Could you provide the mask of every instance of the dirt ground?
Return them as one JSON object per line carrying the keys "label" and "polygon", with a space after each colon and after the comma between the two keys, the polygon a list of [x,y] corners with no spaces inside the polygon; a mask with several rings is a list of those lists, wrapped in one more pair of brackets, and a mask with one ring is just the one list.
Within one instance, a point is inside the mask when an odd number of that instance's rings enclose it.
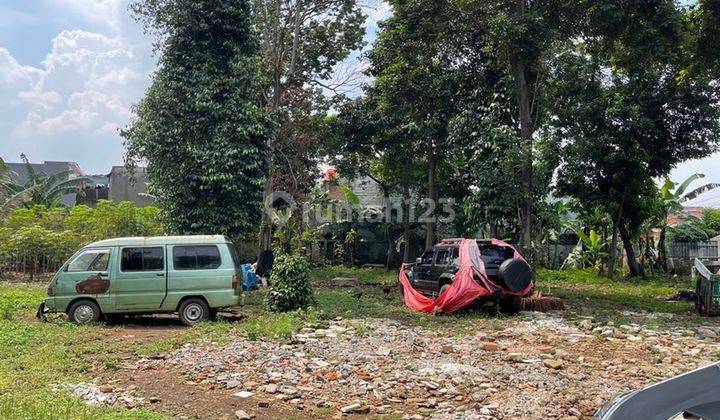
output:
{"label": "dirt ground", "polygon": [[[116,395],[134,395],[144,405],[178,418],[289,418],[359,416],[402,418],[536,418],[588,418],[614,396],[715,361],[720,353],[717,330],[709,327],[671,329],[660,332],[637,325],[597,325],[590,319],[567,321],[559,314],[527,313],[520,317],[479,321],[475,334],[447,335],[385,319],[353,320],[340,319],[303,328],[290,342],[252,341],[239,336],[224,346],[201,339],[172,352],[142,358],[130,352],[122,356],[118,368],[101,371],[94,385],[110,387]],[[108,344],[128,340],[150,343],[180,334],[184,329],[174,319],[146,317],[129,324],[107,328]],[[248,396],[235,396],[243,390]]]}

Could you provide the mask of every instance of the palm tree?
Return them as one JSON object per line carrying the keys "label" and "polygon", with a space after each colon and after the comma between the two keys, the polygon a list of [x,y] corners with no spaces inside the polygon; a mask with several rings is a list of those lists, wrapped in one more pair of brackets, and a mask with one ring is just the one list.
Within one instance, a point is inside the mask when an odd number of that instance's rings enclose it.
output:
{"label": "palm tree", "polygon": [[667,178],[659,190],[661,199],[663,203],[662,212],[660,219],[660,224],[661,230],[658,245],[658,261],[663,269],[667,270],[667,262],[665,242],[667,223],[667,219],[669,215],[679,212],[683,209],[683,203],[693,199],[704,193],[720,186],[718,183],[707,183],[688,192],[685,192],[694,181],[705,177],[705,174],[696,173],[688,178],[679,185]]}
{"label": "palm tree", "polygon": [[68,180],[68,176],[73,172],[69,170],[50,175],[35,171],[24,154],[21,156],[27,172],[27,180],[22,186],[19,182],[17,175],[3,162],[4,168],[0,168],[0,181],[1,185],[0,196],[3,200],[0,210],[1,215],[14,208],[21,206],[44,205],[49,208],[59,206],[63,195],[75,193],[81,188],[80,184],[92,182],[91,178],[79,177]]}

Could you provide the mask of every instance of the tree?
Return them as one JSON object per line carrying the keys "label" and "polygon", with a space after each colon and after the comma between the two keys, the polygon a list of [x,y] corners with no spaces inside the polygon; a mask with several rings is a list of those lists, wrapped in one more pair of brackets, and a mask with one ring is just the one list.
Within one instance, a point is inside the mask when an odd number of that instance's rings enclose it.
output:
{"label": "tree", "polygon": [[[395,119],[397,128],[405,131],[405,136],[412,145],[404,142],[404,147],[415,152],[412,158],[414,166],[422,165],[425,169],[423,184],[430,207],[438,208],[439,192],[444,186],[438,175],[442,171],[450,149],[448,142],[448,124],[455,109],[454,99],[457,89],[456,57],[447,47],[453,39],[454,27],[459,16],[458,11],[448,3],[425,0],[409,1],[391,1],[394,11],[393,16],[382,24],[382,31],[369,54],[371,65],[368,73],[376,78],[373,90],[377,96],[379,112],[389,114],[387,120]],[[434,211],[425,225],[426,236],[425,247],[431,247],[435,242],[437,222]]]}
{"label": "tree", "polygon": [[233,236],[251,233],[260,217],[262,189],[268,166],[267,141],[273,129],[272,118],[256,103],[261,91],[256,59],[258,44],[250,4],[245,0],[220,3],[208,0],[146,0],[132,5],[132,9],[145,26],[159,34],[159,65],[146,95],[134,108],[136,119],[122,132],[127,148],[126,164],[130,166],[141,160],[147,161],[150,193],[156,196],[169,229],[184,233],[217,233]]}
{"label": "tree", "polygon": [[[387,241],[386,266],[390,266],[394,253],[397,234],[393,227],[402,224],[402,242],[405,246],[402,258],[404,262],[408,262],[413,226],[409,218],[410,208],[410,192],[413,184],[420,179],[421,175],[416,167],[411,167],[411,160],[414,154],[413,142],[406,132],[400,116],[387,110],[381,100],[381,93],[374,87],[367,91],[364,97],[349,102],[340,107],[340,113],[331,119],[326,153],[331,157],[331,161],[343,175],[349,178],[365,176],[373,180],[381,189],[383,196],[383,223],[380,227]],[[404,198],[400,209],[396,208],[398,203],[391,201],[391,194],[401,194]],[[397,210],[401,212],[402,216],[398,215]]]}
{"label": "tree", "polygon": [[644,221],[655,214],[660,205],[654,180],[666,176],[677,163],[710,155],[717,145],[720,128],[720,101],[710,73],[704,71],[688,72],[686,67],[693,62],[688,47],[698,35],[682,23],[687,15],[670,1],[663,1],[651,8],[623,9],[591,8],[590,13],[601,14],[611,12],[612,22],[633,22],[633,25],[598,25],[593,35],[569,41],[557,52],[558,60],[552,75],[555,116],[551,133],[563,140],[562,159],[558,179],[558,189],[560,193],[574,198],[579,205],[591,208],[601,205],[613,220],[613,238],[610,249],[610,266],[612,270],[618,233],[626,250],[631,276],[642,274],[642,268],[637,263],[632,245]]}
{"label": "tree", "polygon": [[91,182],[90,178],[84,177],[68,178],[73,172],[69,170],[50,175],[35,171],[26,156],[22,153],[21,158],[25,166],[27,174],[27,181],[21,185],[16,175],[2,162],[0,168],[0,198],[5,197],[0,211],[0,215],[6,213],[13,208],[23,206],[43,205],[49,207],[60,206],[62,197],[67,194],[74,194],[81,191],[81,187],[84,183]]}
{"label": "tree", "polygon": [[514,166],[518,171],[519,188],[516,193],[519,200],[519,244],[526,254],[530,253],[532,236],[533,210],[535,199],[533,177],[536,132],[548,116],[549,109],[545,105],[547,72],[551,67],[557,45],[564,40],[579,34],[579,14],[585,8],[578,2],[565,2],[513,0],[496,0],[492,1],[456,1],[465,14],[472,15],[475,22],[473,38],[480,41],[481,48],[487,55],[483,69],[489,67],[500,70],[510,84],[511,97],[503,92],[505,99],[514,99],[501,104],[512,113],[511,133],[517,136]]}
{"label": "tree", "polygon": [[[267,140],[267,146],[271,152],[269,164],[266,169],[266,178],[263,190],[263,198],[267,199],[277,187],[283,187],[281,173],[288,172],[285,158],[292,149],[302,155],[306,152],[287,133],[297,132],[297,128],[287,127],[294,124],[294,120],[288,117],[290,112],[287,91],[310,88],[323,88],[337,93],[338,85],[328,82],[336,65],[362,45],[364,15],[355,2],[348,0],[256,0],[255,6],[257,18],[256,22],[260,37],[260,66],[264,71],[262,80],[263,92],[260,101],[265,109],[275,115],[280,114],[281,125]],[[260,252],[271,248],[272,220],[267,211],[262,214],[259,244]],[[318,90],[311,90],[316,96]],[[348,81],[341,79],[340,84]]]}
{"label": "tree", "polygon": [[701,224],[702,228],[712,237],[720,235],[720,209],[710,208],[705,208],[702,213]]}
{"label": "tree", "polygon": [[714,183],[708,183],[687,192],[688,187],[694,182],[699,179],[704,178],[705,175],[697,173],[689,177],[681,183],[679,185],[667,178],[659,190],[660,195],[662,202],[662,210],[659,216],[661,229],[658,244],[658,261],[663,268],[667,271],[667,258],[666,241],[667,219],[669,215],[680,212],[683,208],[683,203],[695,199],[701,194],[720,186],[720,184]]}

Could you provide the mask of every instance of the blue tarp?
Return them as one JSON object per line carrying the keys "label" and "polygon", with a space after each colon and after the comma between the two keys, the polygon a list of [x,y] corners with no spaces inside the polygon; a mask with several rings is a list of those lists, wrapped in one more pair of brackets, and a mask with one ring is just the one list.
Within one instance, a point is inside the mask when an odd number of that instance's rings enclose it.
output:
{"label": "blue tarp", "polygon": [[251,265],[246,263],[241,265],[241,267],[243,274],[243,282],[242,287],[243,291],[247,291],[254,290],[258,288],[258,281],[255,272],[251,269]]}

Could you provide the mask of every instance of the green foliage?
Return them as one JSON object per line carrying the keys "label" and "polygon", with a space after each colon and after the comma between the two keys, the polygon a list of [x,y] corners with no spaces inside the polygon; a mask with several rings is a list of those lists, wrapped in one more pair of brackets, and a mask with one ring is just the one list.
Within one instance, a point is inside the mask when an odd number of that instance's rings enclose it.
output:
{"label": "green foliage", "polygon": [[271,311],[278,312],[285,312],[305,308],[314,303],[313,291],[309,281],[309,267],[306,260],[303,257],[295,255],[279,255],[275,262],[271,279],[273,283],[266,299],[266,302]]}
{"label": "green foliage", "polygon": [[254,317],[241,325],[241,329],[250,340],[265,339],[289,341],[294,333],[305,323],[317,322],[318,318],[318,313],[311,310],[298,310],[280,313],[269,313]]}
{"label": "green foliage", "polygon": [[159,67],[145,96],[135,107],[136,120],[122,133],[128,149],[126,163],[130,165],[139,160],[148,161],[149,193],[155,195],[169,229],[183,233],[215,233],[234,237],[253,231],[260,216],[261,193],[268,162],[267,142],[273,127],[271,117],[256,104],[260,93],[256,57],[258,50],[250,4],[247,0],[220,3],[210,0],[147,0],[133,4],[132,9],[148,28],[159,33]]}
{"label": "green foliage", "polygon": [[701,224],[702,228],[707,232],[709,236],[713,237],[720,234],[720,209],[710,208],[705,208],[702,213]]}
{"label": "green foliage", "polygon": [[709,238],[708,234],[702,227],[698,221],[690,221],[685,223],[679,224],[668,228],[668,236],[672,242],[690,243],[707,241]]}
{"label": "green foliage", "polygon": [[83,245],[89,242],[108,238],[128,236],[155,236],[163,234],[165,230],[158,217],[159,209],[151,206],[138,208],[131,202],[127,201],[116,203],[101,199],[93,209],[84,205],[67,208],[48,208],[42,205],[36,205],[29,208],[19,208],[12,210],[4,221],[0,222],[0,266],[9,269],[29,272],[54,270]]}
{"label": "green foliage", "polygon": [[577,232],[577,234],[581,241],[583,246],[579,246],[575,248],[568,258],[568,259],[576,269],[577,268],[598,267],[607,255],[606,250],[609,244],[601,238],[594,229],[590,229],[588,236],[581,230]]}

